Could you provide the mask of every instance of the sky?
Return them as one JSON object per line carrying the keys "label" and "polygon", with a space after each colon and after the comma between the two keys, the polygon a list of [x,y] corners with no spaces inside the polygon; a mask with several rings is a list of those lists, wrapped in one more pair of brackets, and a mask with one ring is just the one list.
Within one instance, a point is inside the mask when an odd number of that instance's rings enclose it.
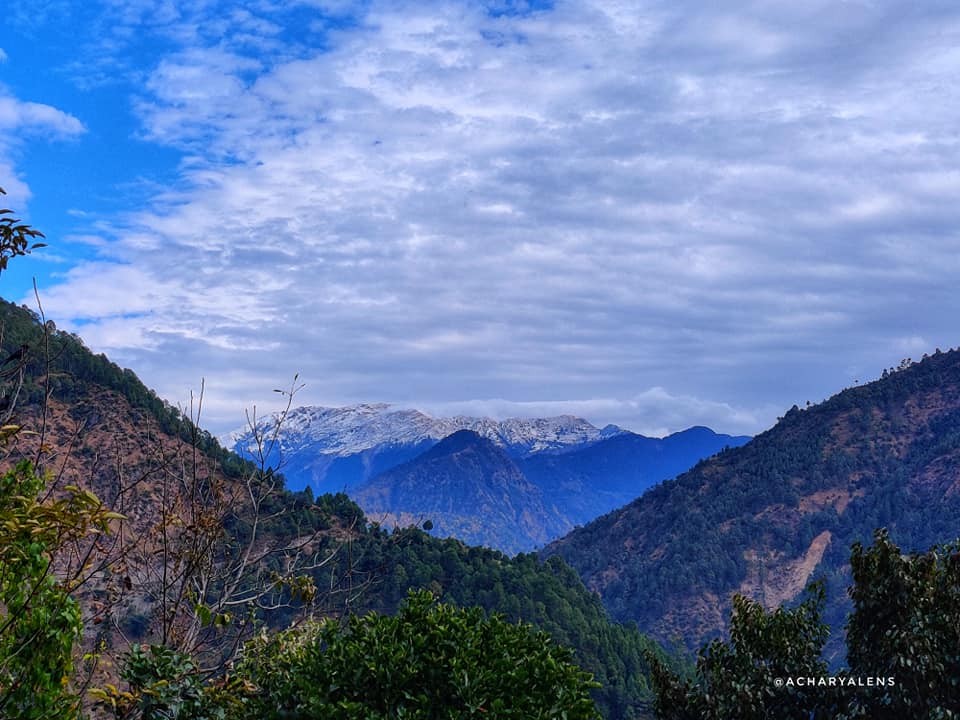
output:
{"label": "sky", "polygon": [[728,433],[760,433],[788,409],[877,378],[885,367],[960,344],[960,5],[950,1],[843,0],[698,2],[370,0],[6,0],[0,35],[0,181],[5,203],[46,234],[49,246],[12,262],[0,278],[0,296],[35,308],[119,364],[131,368],[166,400],[181,405],[204,384],[204,425],[218,433],[244,425],[244,409],[272,410],[297,375],[296,404],[398,403],[436,413],[503,417],[571,414],[656,436],[700,424]]}

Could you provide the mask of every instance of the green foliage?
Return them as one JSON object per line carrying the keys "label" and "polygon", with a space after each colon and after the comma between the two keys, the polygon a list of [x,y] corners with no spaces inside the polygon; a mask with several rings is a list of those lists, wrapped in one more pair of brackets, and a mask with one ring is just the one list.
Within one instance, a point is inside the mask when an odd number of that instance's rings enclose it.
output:
{"label": "green foliage", "polygon": [[884,531],[877,531],[873,546],[865,550],[860,544],[854,545],[851,561],[854,584],[850,592],[854,605],[847,629],[848,659],[852,674],[892,677],[896,682],[862,695],[850,709],[848,717],[881,720],[911,718],[960,718],[960,543],[935,548],[926,553],[904,556]]}
{"label": "green foliage", "polygon": [[72,650],[82,631],[81,613],[78,604],[52,573],[52,552],[60,548],[72,537],[83,534],[93,522],[105,529],[105,522],[96,499],[78,490],[62,500],[42,502],[38,497],[45,485],[29,463],[23,462],[0,477],[0,716],[30,719],[76,717],[78,700],[67,683],[73,666]]}
{"label": "green foliage", "polygon": [[[503,614],[509,622],[527,622],[546,632],[558,643],[574,650],[576,663],[591,673],[600,685],[592,694],[603,716],[609,720],[627,720],[648,715],[651,697],[647,680],[650,669],[645,656],[652,653],[674,668],[676,660],[669,659],[657,643],[640,633],[635,626],[612,623],[598,596],[589,592],[575,572],[558,557],[543,561],[533,554],[520,554],[512,558],[490,549],[469,546],[455,539],[437,539],[413,527],[388,534],[374,525],[364,529],[341,559],[352,558],[354,577],[372,578],[372,588],[358,598],[356,607],[394,613],[410,589],[431,589],[443,602],[465,607],[479,607],[487,612]],[[355,519],[359,509],[340,506],[345,518]],[[331,503],[330,495],[318,499],[319,503]],[[329,585],[320,576],[317,585]]]}
{"label": "green foliage", "polygon": [[828,631],[820,619],[824,598],[822,586],[810,587],[810,595],[797,607],[766,612],[760,604],[740,596],[735,597],[729,642],[715,640],[699,652],[695,679],[681,679],[664,667],[658,659],[652,657],[653,679],[657,694],[656,713],[663,720],[683,720],[688,718],[758,720],[773,718],[788,720],[809,720],[811,709],[820,703],[824,696],[822,689],[801,687],[776,687],[777,679],[826,675],[827,668],[820,656]]}
{"label": "green foliage", "polygon": [[188,656],[165,646],[155,645],[148,646],[133,645],[122,661],[121,677],[129,683],[130,691],[119,691],[112,685],[92,691],[92,695],[117,718],[145,720],[224,720],[226,712],[215,699],[210,687],[204,684],[193,660]]}
{"label": "green foliage", "polygon": [[[444,603],[502,614],[509,622],[527,622],[544,631],[559,644],[572,648],[576,663],[591,673],[600,685],[591,692],[603,716],[609,720],[626,720],[649,716],[650,693],[647,679],[650,669],[645,655],[652,653],[674,669],[678,660],[668,656],[658,644],[640,633],[635,626],[612,623],[598,596],[588,591],[574,571],[557,557],[543,562],[535,554],[521,554],[511,558],[491,549],[469,546],[455,539],[437,539],[414,527],[388,533],[374,523],[368,524],[361,509],[344,494],[322,495],[311,505],[303,493],[278,497],[262,510],[270,519],[263,527],[264,536],[292,537],[316,528],[341,528],[328,535],[320,551],[326,555],[336,550],[330,562],[313,574],[317,587],[327,589],[355,612],[375,611],[394,614],[411,589],[429,589]],[[275,610],[263,616],[270,628],[286,627],[295,617],[287,610]],[[349,541],[337,549],[345,536],[342,528],[350,528]]]}
{"label": "green foliage", "polygon": [[488,616],[479,609],[466,610],[435,602],[428,592],[412,593],[393,617],[376,613],[350,617],[344,624],[331,618],[249,643],[239,672],[258,688],[246,705],[243,718],[305,720],[319,717],[344,720],[402,718],[414,720],[454,720],[489,717],[502,718],[587,720],[599,717],[589,696],[590,676],[573,665],[571,653],[528,625],[508,623],[499,616]]}
{"label": "green foliage", "polygon": [[[34,249],[44,247],[46,243],[38,242],[32,242],[37,238],[43,238],[44,234],[15,218],[11,210],[4,208],[0,210],[0,271],[5,270],[11,258],[28,254]],[[0,187],[0,196],[7,193]]]}

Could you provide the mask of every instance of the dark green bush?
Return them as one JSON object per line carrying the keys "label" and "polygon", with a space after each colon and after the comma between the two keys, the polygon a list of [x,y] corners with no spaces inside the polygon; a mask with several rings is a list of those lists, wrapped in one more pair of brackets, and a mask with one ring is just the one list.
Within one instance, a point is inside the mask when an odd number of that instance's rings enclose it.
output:
{"label": "dark green bush", "polygon": [[459,720],[467,718],[499,718],[593,720],[599,717],[589,693],[594,684],[589,675],[571,663],[572,652],[553,643],[548,636],[524,624],[510,624],[497,615],[489,616],[479,609],[463,609],[435,602],[428,592],[411,593],[394,617],[372,613],[340,622],[331,618],[249,642],[238,673],[256,689],[244,706],[244,717],[259,720],[311,720],[315,718],[379,720],[406,718],[418,720]]}

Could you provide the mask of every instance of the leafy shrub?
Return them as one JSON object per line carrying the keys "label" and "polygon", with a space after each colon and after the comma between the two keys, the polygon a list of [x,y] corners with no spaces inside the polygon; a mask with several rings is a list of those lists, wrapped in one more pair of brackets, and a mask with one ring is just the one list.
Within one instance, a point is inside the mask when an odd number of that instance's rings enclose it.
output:
{"label": "leafy shrub", "polygon": [[244,717],[268,720],[306,720],[314,718],[381,720],[404,717],[413,720],[449,720],[469,718],[501,718],[591,720],[599,717],[589,693],[595,685],[587,674],[571,663],[571,651],[553,644],[549,637],[528,625],[508,623],[498,616],[488,616],[479,609],[462,609],[436,602],[428,592],[412,592],[394,617],[373,613],[340,621],[327,619],[248,643],[239,673],[257,688],[244,707]]}
{"label": "leafy shrub", "polygon": [[129,691],[122,691],[111,685],[93,690],[90,694],[99,701],[101,708],[111,712],[116,718],[146,720],[223,720],[226,716],[224,705],[217,696],[214,687],[206,684],[194,661],[189,656],[162,645],[144,645],[134,644],[123,658],[120,675],[129,685]]}
{"label": "leafy shrub", "polygon": [[80,522],[71,503],[41,503],[37,498],[45,484],[29,463],[23,462],[0,477],[0,717],[31,719],[76,717],[77,699],[67,684],[72,668],[72,649],[82,630],[81,612],[77,603],[51,572],[51,552],[65,536],[64,525]]}

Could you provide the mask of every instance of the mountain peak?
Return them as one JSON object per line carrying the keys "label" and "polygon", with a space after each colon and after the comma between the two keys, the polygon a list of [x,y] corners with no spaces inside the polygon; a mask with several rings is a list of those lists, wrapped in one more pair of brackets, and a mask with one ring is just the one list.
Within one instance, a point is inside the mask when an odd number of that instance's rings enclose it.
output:
{"label": "mountain peak", "polygon": [[470,429],[462,429],[455,432],[439,441],[424,457],[450,454],[459,452],[465,449],[477,447],[493,451],[502,454],[502,450],[489,439]]}
{"label": "mountain peak", "polygon": [[570,529],[571,525],[553,505],[546,504],[541,489],[528,480],[508,454],[491,440],[472,430],[464,429],[453,433],[416,458],[377,475],[356,488],[351,494],[370,516],[388,526],[431,519],[434,533],[441,536],[452,535],[472,544],[486,544],[509,553],[529,550]]}

